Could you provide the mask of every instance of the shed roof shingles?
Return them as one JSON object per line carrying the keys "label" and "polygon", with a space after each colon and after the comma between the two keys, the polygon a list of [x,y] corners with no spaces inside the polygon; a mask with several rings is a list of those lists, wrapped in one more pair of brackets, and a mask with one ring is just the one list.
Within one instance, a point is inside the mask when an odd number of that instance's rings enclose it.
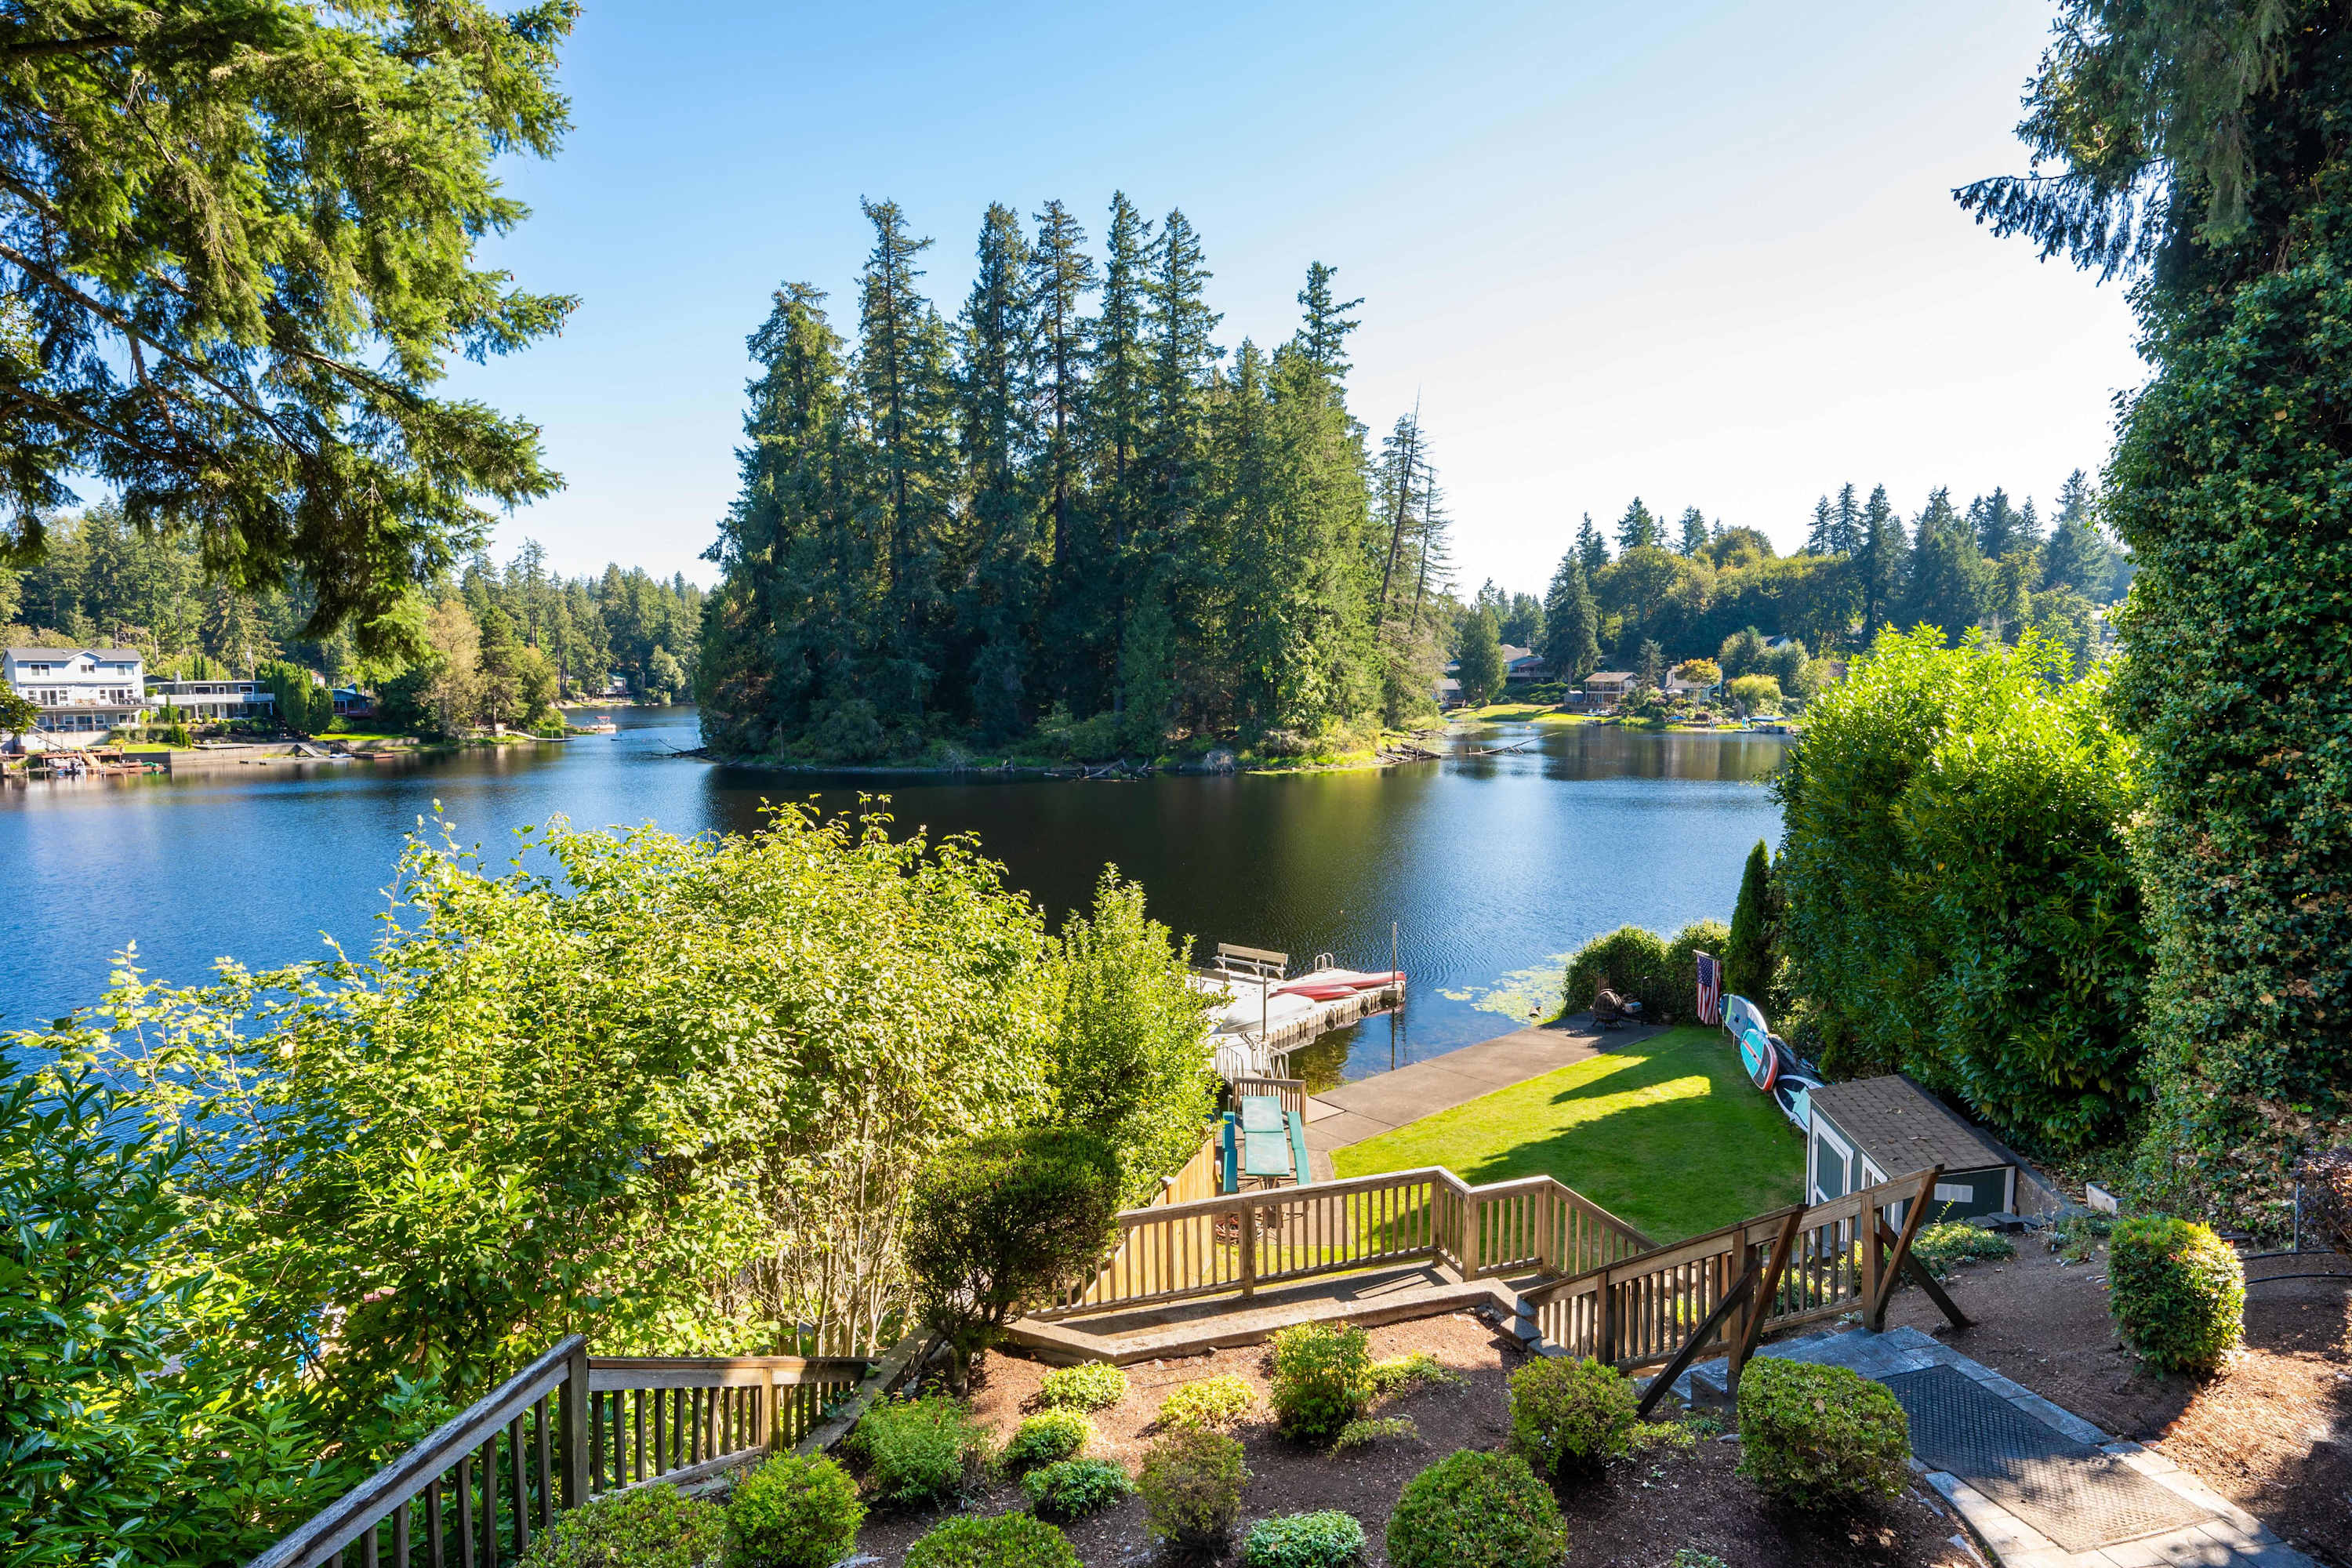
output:
{"label": "shed roof shingles", "polygon": [[1939,1164],[1948,1171],[1978,1170],[2011,1163],[2011,1157],[1905,1075],[1891,1075],[1824,1086],[1811,1092],[1811,1103],[1862,1145],[1864,1152],[1893,1179]]}

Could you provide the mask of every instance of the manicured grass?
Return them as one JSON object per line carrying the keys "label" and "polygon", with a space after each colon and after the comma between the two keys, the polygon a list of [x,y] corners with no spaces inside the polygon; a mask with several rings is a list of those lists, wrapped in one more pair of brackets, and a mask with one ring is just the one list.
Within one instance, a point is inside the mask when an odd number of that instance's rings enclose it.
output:
{"label": "manicured grass", "polygon": [[1749,1083],[1729,1038],[1718,1030],[1685,1026],[1487,1095],[1334,1152],[1335,1172],[1341,1178],[1432,1165],[1444,1166],[1475,1185],[1549,1173],[1664,1242],[1801,1200],[1803,1142],[1774,1104]]}

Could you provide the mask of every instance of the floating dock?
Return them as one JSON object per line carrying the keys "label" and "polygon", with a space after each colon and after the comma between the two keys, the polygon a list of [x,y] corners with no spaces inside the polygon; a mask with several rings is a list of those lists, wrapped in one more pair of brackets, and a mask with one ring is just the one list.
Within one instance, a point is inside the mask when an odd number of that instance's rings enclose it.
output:
{"label": "floating dock", "polygon": [[1336,967],[1323,954],[1315,969],[1287,979],[1280,973],[1286,955],[1263,954],[1271,963],[1222,963],[1218,969],[1195,973],[1191,983],[1204,994],[1224,994],[1230,998],[1211,1016],[1209,1035],[1216,1071],[1227,1080],[1286,1077],[1286,1055],[1331,1031],[1394,1009],[1404,1002],[1405,982],[1402,972],[1392,972],[1381,984],[1349,989],[1345,994],[1320,997],[1299,994],[1304,990],[1337,990],[1366,973]]}

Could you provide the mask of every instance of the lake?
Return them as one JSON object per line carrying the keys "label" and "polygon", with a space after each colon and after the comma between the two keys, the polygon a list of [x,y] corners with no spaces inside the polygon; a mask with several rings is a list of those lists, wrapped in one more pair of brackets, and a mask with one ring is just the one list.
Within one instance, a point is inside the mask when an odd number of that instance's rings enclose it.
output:
{"label": "lake", "polygon": [[1087,898],[1105,861],[1144,882],[1154,915],[1194,938],[1288,951],[1297,968],[1323,951],[1355,967],[1388,969],[1392,934],[1411,987],[1405,1009],[1328,1037],[1292,1066],[1320,1085],[1490,1038],[1557,1005],[1560,958],[1591,936],[1629,922],[1669,932],[1696,918],[1729,919],[1746,855],[1759,838],[1778,840],[1780,815],[1763,784],[1784,744],[1771,736],[1652,732],[1605,726],[1495,726],[1475,745],[1529,742],[1523,750],[1375,771],[1264,777],[1168,775],[1135,782],[820,777],[721,765],[671,755],[698,742],[693,709],[617,709],[619,734],[400,761],[0,787],[0,858],[10,885],[0,910],[0,1028],[25,1028],[98,998],[118,950],[135,942],[142,968],[179,984],[201,980],[222,954],[257,969],[320,955],[327,934],[358,954],[371,940],[402,839],[438,806],[466,841],[504,860],[513,828],[563,814],[578,826],[655,824],[678,833],[754,830],[762,801],[817,797],[829,811],[853,807],[860,791],[888,794],[899,826],[979,834],[985,851],[1055,918]]}

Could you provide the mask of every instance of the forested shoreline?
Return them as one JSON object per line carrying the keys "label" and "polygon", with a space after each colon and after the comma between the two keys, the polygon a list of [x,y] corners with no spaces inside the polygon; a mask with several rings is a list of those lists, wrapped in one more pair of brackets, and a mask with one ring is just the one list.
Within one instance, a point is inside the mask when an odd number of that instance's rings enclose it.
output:
{"label": "forested shoreline", "polygon": [[919,762],[1042,734],[1153,756],[1176,744],[1228,737],[1279,753],[1345,745],[1432,710],[1445,575],[1444,504],[1417,416],[1402,418],[1376,458],[1346,400],[1347,342],[1360,300],[1339,299],[1332,267],[1309,267],[1297,335],[1278,345],[1218,346],[1202,241],[1180,209],[1154,223],[1122,194],[1113,198],[1099,261],[1072,212],[1048,201],[1028,226],[1003,204],[984,215],[972,289],[951,321],[919,291],[925,248],[895,203],[866,204],[876,240],[859,279],[854,342],[832,323],[821,289],[789,282],[749,346],[762,373],[751,384],[740,492],[709,555],[726,574],[710,604],[698,679],[706,734],[716,752],[790,761]]}

